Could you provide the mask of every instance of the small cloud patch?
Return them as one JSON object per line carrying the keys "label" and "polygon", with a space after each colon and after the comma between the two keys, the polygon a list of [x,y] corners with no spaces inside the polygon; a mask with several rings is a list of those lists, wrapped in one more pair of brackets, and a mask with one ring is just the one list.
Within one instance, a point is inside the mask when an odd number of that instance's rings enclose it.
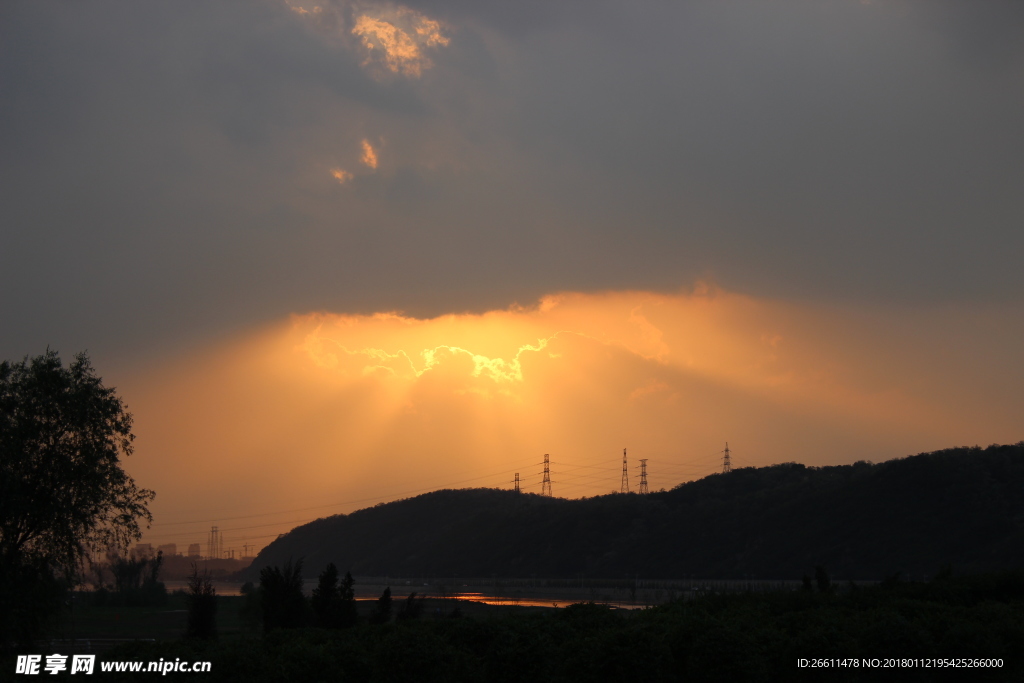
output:
{"label": "small cloud patch", "polygon": [[335,179],[338,183],[343,185],[349,181],[353,178],[353,174],[343,169],[339,168],[333,168],[330,172]]}
{"label": "small cloud patch", "polygon": [[365,67],[379,66],[394,74],[417,78],[427,69],[433,65],[425,51],[430,48],[447,46],[451,40],[442,34],[439,22],[408,8],[400,7],[395,10],[358,15],[351,33],[359,38],[366,55],[363,63]]}
{"label": "small cloud patch", "polygon": [[361,162],[370,168],[376,170],[378,165],[378,159],[377,154],[370,142],[365,139],[362,142],[362,151]]}

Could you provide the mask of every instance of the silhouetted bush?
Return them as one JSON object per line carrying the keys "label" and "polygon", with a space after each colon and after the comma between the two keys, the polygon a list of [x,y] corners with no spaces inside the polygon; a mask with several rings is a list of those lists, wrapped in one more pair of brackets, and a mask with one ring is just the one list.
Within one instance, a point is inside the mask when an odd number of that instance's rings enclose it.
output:
{"label": "silhouetted bush", "polygon": [[339,589],[340,605],[339,611],[340,615],[339,621],[342,628],[353,626],[358,622],[358,614],[354,591],[354,580],[350,572],[347,571]]}
{"label": "silhouetted bush", "polygon": [[248,627],[255,630],[259,625],[262,619],[261,592],[251,581],[247,581],[240,587],[239,591],[243,598],[241,607],[239,609],[239,615]]}
{"label": "silhouetted bush", "polygon": [[344,628],[354,626],[358,618],[353,588],[354,584],[353,576],[347,572],[340,586],[338,584],[338,570],[334,564],[330,563],[320,575],[317,588],[313,591],[311,602],[315,623],[319,627],[331,629]]}
{"label": "silhouetted bush", "polygon": [[193,563],[193,571],[189,579],[188,590],[186,595],[188,610],[186,637],[208,640],[216,637],[216,613],[217,609],[216,592],[208,574],[204,572],[201,576]]}
{"label": "silhouetted bush", "polygon": [[370,616],[370,623],[377,624],[387,623],[391,620],[392,602],[391,587],[386,587],[377,602],[373,611]]}
{"label": "silhouetted bush", "polygon": [[417,619],[422,615],[423,609],[423,597],[418,597],[415,591],[408,595],[406,599],[402,604],[396,616],[396,620],[403,621]]}
{"label": "silhouetted bush", "polygon": [[340,628],[340,597],[338,589],[338,575],[337,568],[333,563],[329,563],[318,579],[318,585],[313,591],[311,599],[311,605],[314,616],[314,624],[322,628]]}
{"label": "silhouetted bush", "polygon": [[296,628],[306,625],[308,621],[307,604],[302,592],[303,580],[301,572],[302,568],[302,559],[293,564],[289,559],[281,569],[276,566],[264,567],[260,573],[260,583],[261,603],[264,631],[281,628]]}
{"label": "silhouetted bush", "polygon": [[66,590],[66,583],[57,577],[45,562],[38,560],[12,566],[2,572],[3,579],[0,583],[0,653],[28,647],[46,634],[58,621],[63,610],[63,600]]}
{"label": "silhouetted bush", "polygon": [[151,558],[135,558],[111,553],[107,555],[107,566],[113,577],[113,591],[97,590],[93,597],[102,604],[121,605],[161,605],[166,603],[168,595],[164,582],[159,581],[159,574],[163,564],[163,552],[158,552],[156,556]]}

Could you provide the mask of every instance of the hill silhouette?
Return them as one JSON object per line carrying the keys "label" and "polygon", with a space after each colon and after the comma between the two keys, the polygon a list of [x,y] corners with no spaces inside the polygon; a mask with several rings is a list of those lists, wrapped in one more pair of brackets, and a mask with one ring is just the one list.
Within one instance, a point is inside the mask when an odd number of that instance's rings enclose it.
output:
{"label": "hill silhouette", "polygon": [[311,577],[330,562],[357,575],[398,576],[553,577],[732,578],[795,579],[823,564],[834,577],[877,580],[901,572],[904,577],[931,575],[944,566],[971,572],[1024,567],[1024,444],[950,449],[878,463],[860,462],[843,466],[813,467],[792,463],[734,470],[645,495],[615,494],[571,500],[493,489],[442,490],[308,523],[292,530],[264,548],[248,571],[254,577],[262,567],[301,557]]}

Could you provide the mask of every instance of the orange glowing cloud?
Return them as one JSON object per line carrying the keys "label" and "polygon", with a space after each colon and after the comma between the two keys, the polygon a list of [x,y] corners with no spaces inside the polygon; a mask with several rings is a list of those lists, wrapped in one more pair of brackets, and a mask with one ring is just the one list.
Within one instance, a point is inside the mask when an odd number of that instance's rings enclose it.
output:
{"label": "orange glowing cloud", "polygon": [[[517,308],[478,315],[452,315],[423,321],[392,313],[367,316],[312,314],[293,318],[293,334],[303,336],[295,348],[303,351],[312,365],[344,378],[385,373],[391,380],[412,382],[448,366],[462,368],[464,374],[453,372],[448,376],[464,391],[471,385],[501,385],[508,394],[526,390],[520,385],[577,365],[583,355],[599,348],[648,366],[656,374],[696,377],[774,402],[817,411],[827,406],[843,414],[868,419],[928,422],[930,414],[898,392],[864,391],[845,382],[843,365],[807,337],[812,325],[801,320],[801,313],[784,305],[717,291],[703,290],[688,297],[631,292],[598,295],[566,294],[546,297],[534,308]],[[653,394],[647,379],[626,391],[626,397]],[[534,366],[534,378],[524,373],[525,364]],[[669,389],[663,378],[654,384]]]}
{"label": "orange glowing cloud", "polygon": [[376,170],[378,166],[378,159],[377,154],[370,142],[364,138],[361,143],[362,147],[362,151],[361,162],[370,168]]}
{"label": "orange glowing cloud", "polygon": [[286,4],[303,24],[325,36],[351,35],[356,37],[355,48],[363,53],[362,65],[377,77],[393,75],[417,78],[434,65],[428,53],[432,50],[449,45],[451,40],[443,32],[444,28],[440,22],[408,7],[388,2],[345,2],[331,3],[324,6],[305,1],[286,0]]}
{"label": "orange glowing cloud", "polygon": [[451,40],[442,34],[440,23],[408,8],[400,7],[395,10],[363,14],[358,16],[351,31],[353,35],[358,36],[366,54],[364,65],[382,64],[389,72],[410,77],[420,77],[424,70],[432,67],[432,62],[424,51],[428,48],[448,45]]}
{"label": "orange glowing cloud", "polygon": [[[312,517],[443,486],[504,485],[519,471],[527,490],[539,481],[539,457],[552,453],[556,496],[593,495],[618,487],[620,448],[647,459],[651,488],[667,487],[716,470],[721,445],[728,439],[741,466],[793,460],[823,464],[892,457],[951,445],[1020,440],[1017,416],[1024,407],[1024,379],[1007,321],[1024,318],[999,311],[825,308],[763,300],[703,287],[688,293],[617,292],[552,294],[533,306],[421,319],[394,313],[366,315],[306,313],[184,359],[126,387],[124,394],[136,418],[137,454],[129,464],[140,483],[159,490],[155,510],[169,520],[185,519],[186,502],[197,498],[255,514],[321,504],[329,507]],[[291,513],[238,529],[254,542],[294,526]],[[949,345],[985,351],[953,357],[943,350]]]}
{"label": "orange glowing cloud", "polygon": [[330,172],[332,176],[338,183],[343,185],[349,181],[354,177],[352,173],[340,168],[333,168]]}

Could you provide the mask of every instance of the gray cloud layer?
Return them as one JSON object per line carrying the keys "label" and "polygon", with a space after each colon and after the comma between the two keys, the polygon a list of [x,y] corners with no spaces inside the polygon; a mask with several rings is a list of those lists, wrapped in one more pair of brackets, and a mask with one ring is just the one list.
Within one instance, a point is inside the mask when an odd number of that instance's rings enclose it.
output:
{"label": "gray cloud layer", "polygon": [[[1024,49],[1022,4],[884,1],[514,3],[424,0],[409,6],[442,22],[450,43],[427,50],[433,65],[419,78],[382,74],[364,65],[367,55],[350,31],[353,18],[384,6],[335,3],[314,18],[272,1],[59,3],[16,1],[0,6],[0,288],[0,356],[39,352],[46,345],[114,352],[183,342],[299,311],[400,309],[420,314],[508,305],[555,289],[677,288],[708,276],[724,287],[767,296],[880,301],[1021,300],[1024,210]],[[375,146],[381,163],[376,172],[358,163],[362,139]],[[330,175],[334,167],[354,173],[342,186]]]}

